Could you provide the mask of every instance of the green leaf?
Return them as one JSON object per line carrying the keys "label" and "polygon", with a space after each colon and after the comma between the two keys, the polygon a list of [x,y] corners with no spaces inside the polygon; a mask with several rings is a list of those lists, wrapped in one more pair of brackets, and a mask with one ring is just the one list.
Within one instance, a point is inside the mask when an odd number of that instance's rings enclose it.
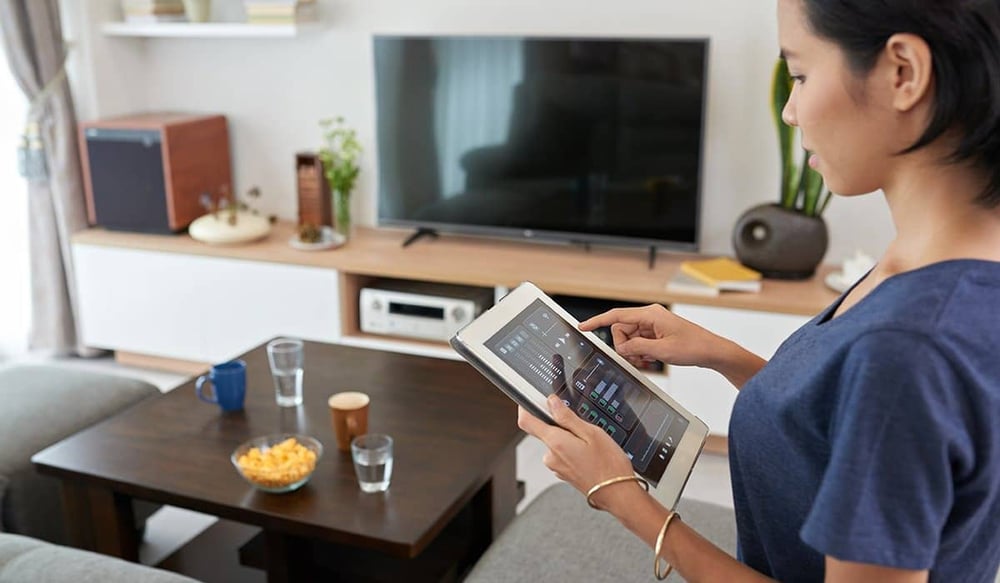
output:
{"label": "green leaf", "polygon": [[832,197],[832,192],[829,191],[829,189],[824,189],[824,193],[821,198],[822,198],[822,202],[820,203],[819,208],[815,216],[821,216],[825,210],[829,203]]}
{"label": "green leaf", "polygon": [[782,112],[791,94],[792,82],[785,59],[778,59],[773,73],[772,86],[772,113],[778,136],[781,159],[781,186],[780,199],[783,207],[791,208],[794,204],[796,182],[794,160],[794,141],[795,129],[783,122]]}
{"label": "green leaf", "polygon": [[803,211],[807,216],[818,216],[819,202],[819,198],[823,188],[823,180],[821,175],[809,166],[807,160],[804,164]]}

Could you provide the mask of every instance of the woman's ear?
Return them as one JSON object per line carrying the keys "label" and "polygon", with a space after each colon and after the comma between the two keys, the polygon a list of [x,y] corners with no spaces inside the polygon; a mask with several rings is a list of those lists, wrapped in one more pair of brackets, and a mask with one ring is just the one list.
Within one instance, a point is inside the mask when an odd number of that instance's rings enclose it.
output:
{"label": "woman's ear", "polygon": [[914,34],[901,33],[891,36],[887,41],[885,47],[885,62],[889,68],[889,77],[892,95],[892,106],[899,112],[907,112],[911,110],[931,93],[933,76],[932,57],[929,46],[924,39]]}

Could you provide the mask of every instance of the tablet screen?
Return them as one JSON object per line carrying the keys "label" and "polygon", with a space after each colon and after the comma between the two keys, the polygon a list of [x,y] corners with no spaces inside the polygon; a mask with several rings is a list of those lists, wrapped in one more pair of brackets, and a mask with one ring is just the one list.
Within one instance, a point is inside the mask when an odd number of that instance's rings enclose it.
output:
{"label": "tablet screen", "polygon": [[634,378],[616,362],[608,357],[571,324],[563,319],[540,300],[535,300],[485,343],[486,347],[544,395],[556,394],[583,419],[602,428],[624,449],[637,473],[654,485],[659,481],[688,426],[688,421]]}

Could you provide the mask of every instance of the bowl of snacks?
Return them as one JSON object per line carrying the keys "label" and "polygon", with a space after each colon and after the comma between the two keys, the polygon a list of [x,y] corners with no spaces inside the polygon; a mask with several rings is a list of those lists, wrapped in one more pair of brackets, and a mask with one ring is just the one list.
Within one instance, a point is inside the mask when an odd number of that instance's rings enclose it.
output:
{"label": "bowl of snacks", "polygon": [[292,492],[308,482],[323,451],[322,443],[309,436],[294,434],[273,434],[252,439],[238,446],[231,455],[231,461],[241,476],[254,487],[267,492],[277,493]]}

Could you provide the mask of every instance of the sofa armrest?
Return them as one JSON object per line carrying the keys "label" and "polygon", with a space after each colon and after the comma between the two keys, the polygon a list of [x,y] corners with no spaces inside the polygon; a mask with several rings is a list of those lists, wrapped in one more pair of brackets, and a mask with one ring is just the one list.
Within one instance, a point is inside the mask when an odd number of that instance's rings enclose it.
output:
{"label": "sofa armrest", "polygon": [[[487,550],[467,577],[466,583],[511,583],[527,581],[585,581],[589,583],[651,580],[652,576],[652,551],[608,513],[595,511],[587,506],[584,497],[568,485],[560,483],[547,488],[518,516]],[[683,498],[677,508],[684,520],[703,536],[731,554],[735,554],[736,542],[735,516],[732,509]],[[668,581],[680,581],[675,574]]]}
{"label": "sofa armrest", "polygon": [[0,534],[0,583],[22,583],[28,581],[55,583],[134,583],[140,581],[144,583],[198,583],[193,579],[177,574],[86,551],[61,546],[18,535]]}

